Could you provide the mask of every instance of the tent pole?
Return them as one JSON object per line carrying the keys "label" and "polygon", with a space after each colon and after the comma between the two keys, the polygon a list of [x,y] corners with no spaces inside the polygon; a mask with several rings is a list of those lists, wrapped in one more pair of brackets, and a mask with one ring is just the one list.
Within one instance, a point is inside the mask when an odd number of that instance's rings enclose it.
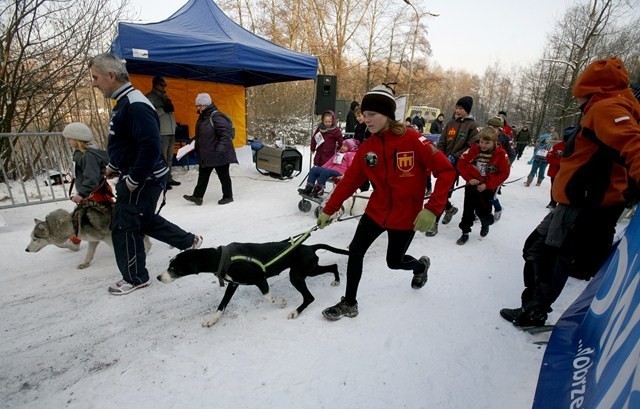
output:
{"label": "tent pole", "polygon": [[[310,109],[310,126],[309,133],[310,137],[309,139],[309,143],[313,137],[314,127],[314,119],[317,91],[316,93],[318,77],[314,78],[313,94],[313,98],[312,103]],[[313,153],[309,149],[309,154],[310,158],[309,163],[309,171],[312,167],[312,159]]]}

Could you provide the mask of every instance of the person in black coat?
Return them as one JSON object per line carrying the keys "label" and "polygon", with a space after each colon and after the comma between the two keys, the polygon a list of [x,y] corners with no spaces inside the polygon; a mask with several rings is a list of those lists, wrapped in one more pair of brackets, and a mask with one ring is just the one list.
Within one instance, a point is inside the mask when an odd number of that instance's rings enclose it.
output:
{"label": "person in black coat", "polygon": [[356,101],[352,101],[351,106],[350,104],[350,109],[347,114],[345,128],[345,132],[355,132],[355,129],[358,122],[357,122],[355,110],[359,107],[360,104]]}
{"label": "person in black coat", "polygon": [[229,172],[230,164],[238,162],[232,140],[231,131],[231,124],[227,118],[218,111],[209,94],[201,93],[196,97],[196,105],[200,115],[196,125],[195,144],[199,159],[199,169],[198,180],[192,195],[183,195],[185,199],[198,205],[202,204],[211,173],[215,169],[217,175],[222,187],[223,197],[217,203],[222,205],[233,202],[232,184]]}
{"label": "person in black coat", "polygon": [[431,124],[430,129],[430,134],[441,134],[444,124],[444,116],[441,112],[438,116]]}

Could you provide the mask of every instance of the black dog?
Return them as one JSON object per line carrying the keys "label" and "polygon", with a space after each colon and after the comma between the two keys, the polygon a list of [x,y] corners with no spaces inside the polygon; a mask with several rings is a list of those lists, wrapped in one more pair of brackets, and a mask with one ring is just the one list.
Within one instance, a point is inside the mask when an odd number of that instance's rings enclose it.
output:
{"label": "black dog", "polygon": [[300,244],[292,248],[290,241],[265,243],[232,243],[226,246],[183,251],[171,260],[167,271],[156,277],[160,282],[169,283],[180,277],[203,272],[214,272],[223,287],[225,282],[229,284],[215,314],[210,318],[203,322],[203,326],[210,327],[218,321],[239,285],[257,285],[267,301],[284,307],[286,303],[285,299],[273,297],[266,279],[277,275],[286,269],[290,268],[290,280],[293,285],[303,296],[303,303],[287,317],[291,319],[296,318],[314,299],[305,282],[306,277],[312,277],[327,273],[334,273],[335,280],[332,285],[338,285],[340,280],[337,264],[324,266],[318,265],[319,259],[315,252],[321,248],[339,254],[349,255],[348,251],[322,244],[306,245]]}

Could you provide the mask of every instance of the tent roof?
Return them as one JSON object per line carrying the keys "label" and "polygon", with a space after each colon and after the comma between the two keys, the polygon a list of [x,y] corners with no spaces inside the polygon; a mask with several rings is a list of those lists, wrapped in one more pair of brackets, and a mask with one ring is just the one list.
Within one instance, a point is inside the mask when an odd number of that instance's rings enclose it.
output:
{"label": "tent roof", "polygon": [[250,86],[279,82],[316,78],[318,62],[316,57],[292,51],[272,43],[242,28],[225,15],[212,0],[190,0],[167,20],[148,24],[118,23],[118,34],[112,46],[112,53],[127,60],[127,68],[130,73],[148,75],[157,75]]}

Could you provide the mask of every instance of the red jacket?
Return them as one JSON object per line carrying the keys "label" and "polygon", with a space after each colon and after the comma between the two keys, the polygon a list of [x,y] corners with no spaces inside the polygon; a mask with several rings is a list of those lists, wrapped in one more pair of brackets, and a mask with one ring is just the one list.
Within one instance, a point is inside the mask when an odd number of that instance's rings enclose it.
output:
{"label": "red jacket", "polygon": [[548,153],[546,159],[547,159],[548,167],[547,175],[552,178],[555,178],[559,170],[560,166],[560,162],[566,147],[566,143],[562,141],[553,145],[552,149]]}
{"label": "red jacket", "polygon": [[[351,196],[368,178],[375,187],[368,202],[365,213],[384,229],[413,230],[413,224],[418,213],[424,208],[438,215],[444,210],[449,190],[453,184],[456,173],[446,156],[424,137],[412,129],[407,129],[403,135],[397,135],[388,130],[373,135],[361,144],[352,163],[331,195],[322,212],[330,215],[334,214],[345,200]],[[424,200],[427,180],[427,170],[431,170],[436,178],[433,192],[425,205]],[[373,155],[377,158],[377,164],[371,167]],[[366,155],[370,158],[367,165]]]}
{"label": "red jacket", "polygon": [[492,156],[487,165],[486,175],[482,176],[480,169],[475,164],[476,159],[480,151],[480,147],[477,142],[461,155],[457,163],[457,169],[461,176],[467,181],[475,179],[485,184],[488,190],[495,190],[509,177],[510,171],[510,162],[506,152],[499,144],[494,150]]}

